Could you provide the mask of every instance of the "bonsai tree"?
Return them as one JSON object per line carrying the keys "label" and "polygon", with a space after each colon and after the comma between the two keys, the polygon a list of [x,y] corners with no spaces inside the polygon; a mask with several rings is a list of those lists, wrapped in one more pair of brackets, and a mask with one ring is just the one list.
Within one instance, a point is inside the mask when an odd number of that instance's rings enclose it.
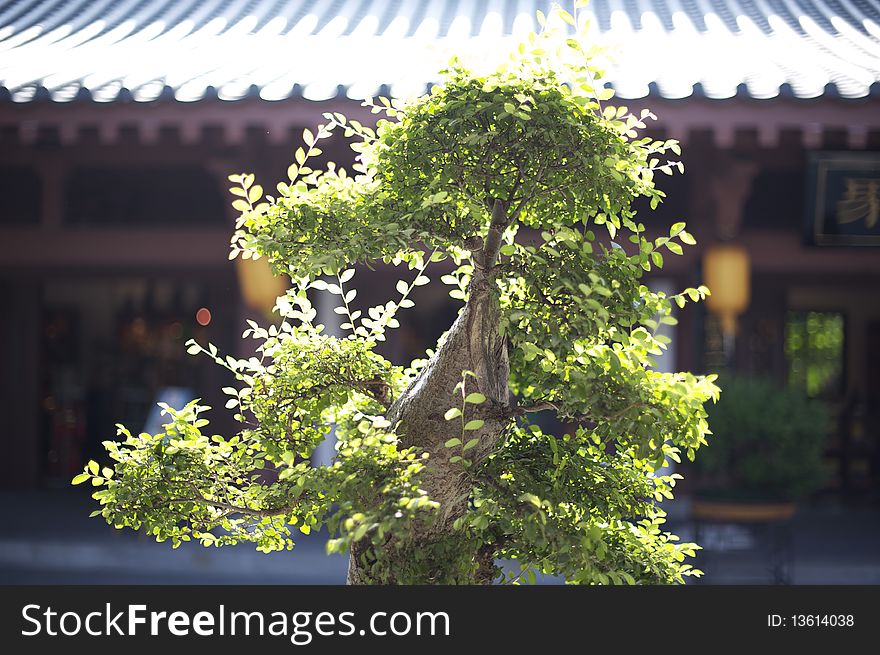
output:
{"label": "bonsai tree", "polygon": [[[350,552],[348,583],[476,583],[534,581],[536,571],[557,574],[574,583],[682,582],[695,549],[662,530],[664,513],[655,503],[670,496],[677,477],[654,474],[666,461],[694,455],[709,432],[703,403],[719,394],[712,377],[654,372],[650,365],[666,344],[654,333],[660,321],[672,322],[671,305],[703,297],[707,289],[688,289],[673,298],[648,290],[640,278],[694,241],[682,222],[652,241],[631,206],[641,196],[655,208],[664,196],[653,177],[682,166],[663,157],[680,151],[677,143],[638,136],[652,114],[606,105],[613,92],[597,84],[597,72],[578,40],[545,27],[490,74],[476,74],[454,59],[430,93],[405,104],[384,99],[366,104],[385,116],[374,129],[333,112],[315,132],[308,130],[276,195],[266,196],[251,174],[231,175],[234,207],[241,212],[231,243],[231,257],[267,258],[294,286],[277,301],[278,325],[250,325],[244,336],[255,341],[256,356],[237,360],[209,344],[189,343],[190,354],[206,354],[235,375],[240,384],[225,390],[242,428],[228,437],[209,433],[205,406],[163,407],[169,418],[164,433],[133,435],[120,425],[121,441],[105,442],[114,468],[91,463],[74,482],[92,481],[102,516],[111,524],[140,529],[175,545],[194,538],[209,547],[248,541],[264,551],[293,548],[293,532],[328,527],[330,552]],[[413,305],[410,295],[447,259],[441,279],[462,304],[458,317],[425,358],[396,367],[376,352]],[[406,270],[385,304],[363,309],[357,304],[356,269],[379,261]],[[352,173],[331,164],[319,171],[308,166],[324,139],[341,132],[358,154]],[[334,295],[344,321],[339,338],[316,322],[313,293]],[[530,413],[549,409],[573,427],[565,435],[547,434],[529,420]],[[333,463],[317,467],[308,459],[334,424],[338,443]],[[498,559],[517,560],[519,573],[503,575]],[[553,20],[575,24],[577,18],[557,9]]]}
{"label": "bonsai tree", "polygon": [[820,489],[828,474],[822,455],[831,422],[829,410],[822,401],[809,399],[801,391],[782,387],[769,380],[730,377],[723,380],[725,392],[719,402],[711,407],[709,411],[713,434],[712,442],[693,465],[695,472],[703,478],[701,495],[716,498],[747,500],[792,501],[804,498]]}

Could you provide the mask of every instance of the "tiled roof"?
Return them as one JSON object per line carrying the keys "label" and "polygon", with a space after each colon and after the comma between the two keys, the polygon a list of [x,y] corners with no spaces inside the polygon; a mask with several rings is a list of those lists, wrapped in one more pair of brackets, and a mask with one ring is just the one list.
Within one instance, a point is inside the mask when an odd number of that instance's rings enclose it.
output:
{"label": "tiled roof", "polygon": [[[423,91],[454,50],[481,57],[508,48],[508,42],[535,27],[535,10],[548,11],[552,2],[540,0],[12,0],[0,4],[0,101],[25,102],[46,97],[58,102],[82,99],[104,102],[130,98],[141,102],[170,97],[186,102],[213,96],[229,101],[256,94],[268,101],[297,96],[318,100],[344,95],[355,99],[385,93],[400,95]],[[621,98],[637,98],[650,95],[681,99],[695,94],[717,99],[740,95],[769,99],[780,94],[808,98],[829,94],[856,98],[880,93],[880,4],[875,0],[593,0],[586,12],[592,15],[592,33],[597,41],[619,47],[619,57],[607,76]]]}

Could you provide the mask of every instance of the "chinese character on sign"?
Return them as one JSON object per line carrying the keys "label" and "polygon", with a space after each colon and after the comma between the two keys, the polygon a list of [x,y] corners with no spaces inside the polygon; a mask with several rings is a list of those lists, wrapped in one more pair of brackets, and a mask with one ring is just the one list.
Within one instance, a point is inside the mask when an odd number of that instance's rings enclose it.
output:
{"label": "chinese character on sign", "polygon": [[811,154],[807,171],[807,205],[805,214],[808,239],[813,244],[819,246],[871,246],[880,247],[880,152],[846,153],[824,152]]}
{"label": "chinese character on sign", "polygon": [[868,229],[874,228],[880,218],[880,178],[859,178],[847,177],[845,181],[846,185],[846,190],[843,196],[837,203],[837,212],[836,217],[839,224],[853,223],[863,219]]}

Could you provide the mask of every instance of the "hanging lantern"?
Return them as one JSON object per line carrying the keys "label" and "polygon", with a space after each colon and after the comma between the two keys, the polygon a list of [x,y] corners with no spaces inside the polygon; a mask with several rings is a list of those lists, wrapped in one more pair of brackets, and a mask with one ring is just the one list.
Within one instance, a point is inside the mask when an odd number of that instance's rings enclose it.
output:
{"label": "hanging lantern", "polygon": [[719,317],[724,335],[729,338],[733,336],[736,330],[736,321],[738,316],[746,310],[750,300],[750,267],[748,253],[743,247],[735,244],[726,243],[711,245],[704,254],[703,263],[703,281],[712,294],[706,298],[708,310]]}
{"label": "hanging lantern", "polygon": [[268,316],[270,315],[278,297],[285,293],[289,285],[285,275],[275,275],[267,259],[263,258],[256,260],[237,257],[235,261],[239,283],[243,298],[247,306]]}

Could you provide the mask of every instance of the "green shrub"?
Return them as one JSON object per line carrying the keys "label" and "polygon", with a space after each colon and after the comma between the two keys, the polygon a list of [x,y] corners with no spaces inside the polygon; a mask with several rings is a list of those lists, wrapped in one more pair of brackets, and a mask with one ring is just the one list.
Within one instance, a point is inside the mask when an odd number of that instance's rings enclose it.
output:
{"label": "green shrub", "polygon": [[701,479],[701,486],[706,495],[745,499],[777,499],[794,500],[806,497],[820,489],[828,474],[821,455],[832,423],[828,407],[820,401],[809,399],[799,391],[782,387],[768,380],[737,378],[721,380],[722,393],[719,402],[708,407],[709,422],[713,435],[694,466]]}

